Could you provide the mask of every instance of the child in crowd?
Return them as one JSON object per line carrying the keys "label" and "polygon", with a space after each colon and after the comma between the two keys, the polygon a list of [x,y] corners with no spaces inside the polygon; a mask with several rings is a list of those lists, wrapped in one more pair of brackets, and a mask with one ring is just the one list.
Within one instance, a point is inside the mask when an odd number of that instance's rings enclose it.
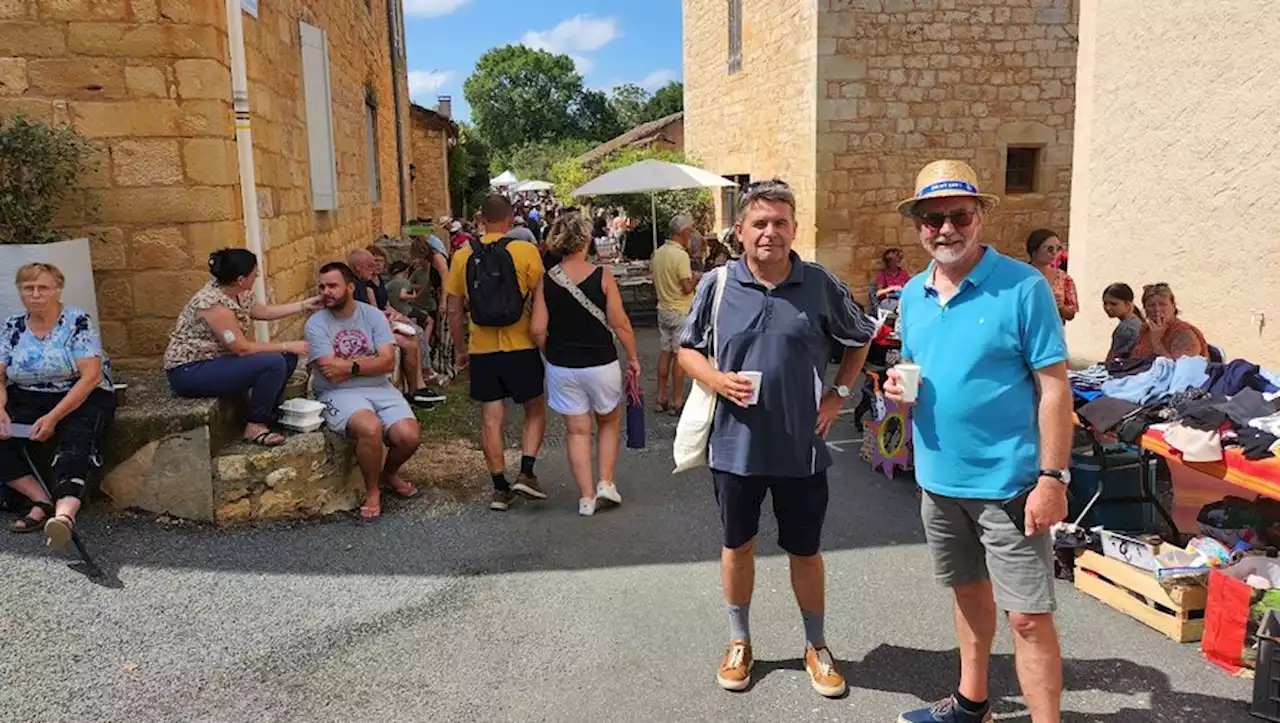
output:
{"label": "child in crowd", "polygon": [[1103,291],[1103,306],[1108,317],[1119,320],[1113,332],[1111,345],[1106,361],[1128,358],[1139,338],[1143,323],[1142,313],[1135,304],[1135,297],[1132,288],[1124,283],[1113,283]]}
{"label": "child in crowd", "polygon": [[390,279],[386,284],[389,303],[394,309],[410,319],[424,329],[424,339],[431,339],[434,322],[430,312],[417,304],[422,290],[415,287],[410,278],[411,266],[403,261],[395,261],[390,268]]}

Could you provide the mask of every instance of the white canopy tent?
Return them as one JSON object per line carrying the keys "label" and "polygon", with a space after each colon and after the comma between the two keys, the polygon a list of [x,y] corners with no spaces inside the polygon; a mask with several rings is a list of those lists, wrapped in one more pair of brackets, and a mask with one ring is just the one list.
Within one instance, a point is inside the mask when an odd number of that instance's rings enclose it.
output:
{"label": "white canopy tent", "polygon": [[497,188],[503,188],[519,183],[518,178],[509,170],[504,172],[490,181],[492,187]]}
{"label": "white canopy tent", "polygon": [[688,165],[648,159],[602,175],[585,184],[572,192],[572,196],[589,196],[637,193],[649,193],[651,197],[651,208],[654,249],[658,244],[658,232],[656,218],[656,192],[663,191],[734,186],[734,182],[710,172]]}
{"label": "white canopy tent", "polygon": [[518,193],[548,191],[552,190],[553,186],[550,182],[539,180],[525,180],[517,183],[510,187],[510,191]]}

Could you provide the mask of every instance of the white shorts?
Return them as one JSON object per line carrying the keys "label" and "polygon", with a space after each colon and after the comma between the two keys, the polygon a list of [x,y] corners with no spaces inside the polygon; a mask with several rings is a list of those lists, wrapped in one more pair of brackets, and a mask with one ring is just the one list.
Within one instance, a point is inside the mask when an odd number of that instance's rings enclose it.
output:
{"label": "white shorts", "polygon": [[620,363],[616,361],[606,365],[584,368],[569,368],[556,366],[548,363],[545,368],[548,393],[548,406],[562,415],[579,415],[592,413],[603,415],[613,412],[621,403],[623,395],[623,381]]}
{"label": "white shorts", "polygon": [[347,423],[351,416],[361,410],[374,411],[386,432],[396,423],[408,419],[416,419],[412,409],[402,394],[389,384],[377,386],[366,386],[338,388],[317,394],[318,401],[326,405],[323,416],[330,430],[339,434],[345,434]]}

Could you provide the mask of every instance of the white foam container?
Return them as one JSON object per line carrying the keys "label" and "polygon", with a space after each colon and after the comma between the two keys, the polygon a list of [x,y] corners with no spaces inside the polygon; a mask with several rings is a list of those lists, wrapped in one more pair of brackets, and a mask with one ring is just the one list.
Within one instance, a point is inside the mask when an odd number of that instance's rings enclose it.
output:
{"label": "white foam container", "polygon": [[304,422],[294,418],[287,417],[281,419],[281,425],[293,431],[302,433],[313,432],[319,429],[323,424],[323,419],[318,419]]}
{"label": "white foam container", "polygon": [[325,405],[317,401],[308,399],[298,398],[286,400],[278,408],[287,415],[291,416],[312,417],[318,417],[323,412]]}

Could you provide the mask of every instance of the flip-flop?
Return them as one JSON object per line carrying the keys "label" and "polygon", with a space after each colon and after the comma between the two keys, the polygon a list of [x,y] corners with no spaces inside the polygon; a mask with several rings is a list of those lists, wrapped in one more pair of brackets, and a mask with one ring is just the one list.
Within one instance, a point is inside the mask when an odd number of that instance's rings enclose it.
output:
{"label": "flip-flop", "polygon": [[71,539],[74,522],[70,517],[59,515],[48,520],[44,526],[46,545],[51,551],[60,552],[64,550]]}
{"label": "flip-flop", "polygon": [[[270,430],[266,430],[251,438],[245,436],[244,440],[257,445],[265,447],[274,447],[283,445],[288,440],[281,434]],[[278,438],[279,441],[270,441]]]}
{"label": "flip-flop", "polygon": [[13,522],[9,528],[12,533],[19,534],[25,534],[42,531],[45,525],[54,515],[55,510],[53,506],[45,503],[34,503],[32,511],[39,509],[43,511],[45,516],[38,520],[32,517],[30,512],[22,518]]}
{"label": "flip-flop", "polygon": [[410,499],[419,495],[419,490],[412,484],[401,479],[396,478],[387,483],[386,488],[390,489],[398,496],[405,499]]}
{"label": "flip-flop", "polygon": [[367,504],[362,506],[360,509],[360,515],[363,520],[370,521],[378,519],[381,514],[381,505],[372,506]]}

